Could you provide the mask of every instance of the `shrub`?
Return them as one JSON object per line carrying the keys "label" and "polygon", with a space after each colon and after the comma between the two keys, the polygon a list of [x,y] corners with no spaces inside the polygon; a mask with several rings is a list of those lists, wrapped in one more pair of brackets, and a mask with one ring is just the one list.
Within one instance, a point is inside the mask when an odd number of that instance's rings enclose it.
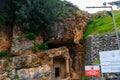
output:
{"label": "shrub", "polygon": [[4,51],[4,50],[0,52],[0,58],[4,57],[7,53],[7,51]]}
{"label": "shrub", "polygon": [[94,61],[94,64],[98,65],[99,63],[100,65],[100,59],[98,59]]}
{"label": "shrub", "polygon": [[86,77],[85,77],[81,80],[90,80],[90,78]]}
{"label": "shrub", "polygon": [[29,32],[31,33],[26,34],[25,37],[31,40],[32,40],[36,39],[37,35],[33,33]]}
{"label": "shrub", "polygon": [[38,52],[36,51],[38,50],[36,46],[35,46],[30,49],[34,52]]}
{"label": "shrub", "polygon": [[34,46],[30,49],[34,52],[41,51],[48,49],[48,44],[46,43],[38,44],[40,43],[34,43]]}
{"label": "shrub", "polygon": [[42,43],[41,45],[40,43],[39,50],[42,51],[48,49],[48,44],[46,43]]}
{"label": "shrub", "polygon": [[22,30],[26,32],[26,31],[31,32],[38,32],[39,28],[42,28],[40,27],[45,28],[52,27],[53,23],[55,22],[57,17],[56,18],[56,14],[55,10],[57,9],[56,7],[56,3],[59,1],[55,0],[19,0],[21,1],[17,0],[13,3],[15,3],[17,7],[16,6],[17,10],[15,11],[16,19],[16,24],[20,26]]}

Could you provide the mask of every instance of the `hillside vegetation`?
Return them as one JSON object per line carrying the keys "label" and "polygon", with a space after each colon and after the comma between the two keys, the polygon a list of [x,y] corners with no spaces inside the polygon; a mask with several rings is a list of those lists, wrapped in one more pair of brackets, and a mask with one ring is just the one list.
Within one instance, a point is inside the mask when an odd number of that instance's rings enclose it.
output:
{"label": "hillside vegetation", "polygon": [[71,3],[67,2],[68,1],[54,0],[25,0],[6,0],[6,2],[0,11],[0,27],[5,26],[9,26],[9,29],[10,27],[12,31],[13,26],[16,25],[20,27],[24,32],[31,32],[35,33],[39,32],[39,30],[43,29],[47,29],[52,27],[53,26],[55,22],[59,21],[59,17],[65,17],[67,16],[69,12],[73,12],[74,10],[78,10],[78,8]]}
{"label": "hillside vegetation", "polygon": [[[104,11],[106,12],[100,12],[92,15],[95,16],[90,19],[89,20],[87,23],[87,27],[85,31],[84,36],[85,38],[89,36],[89,35],[98,34],[104,34],[108,33],[115,32],[114,27],[113,21],[111,15],[110,17],[110,12]],[[120,30],[120,18],[119,11],[114,11],[117,28],[117,30]],[[100,13],[102,13],[103,16],[102,17]]]}

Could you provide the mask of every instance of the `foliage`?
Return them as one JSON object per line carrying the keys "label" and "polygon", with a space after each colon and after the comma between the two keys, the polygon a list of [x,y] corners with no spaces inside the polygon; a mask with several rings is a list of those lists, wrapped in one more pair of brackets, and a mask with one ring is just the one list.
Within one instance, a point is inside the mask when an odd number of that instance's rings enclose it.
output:
{"label": "foliage", "polygon": [[18,77],[18,76],[17,74],[13,80],[22,80],[22,79]]}
{"label": "foliage", "polygon": [[58,17],[62,17],[60,16],[64,17],[68,17],[69,14],[75,12],[73,11],[78,10],[78,7],[69,2],[65,1],[61,1],[56,4],[58,5],[57,8],[56,13]]}
{"label": "foliage", "polygon": [[34,46],[30,49],[34,52],[37,52],[38,50],[38,48],[40,44],[38,43],[34,43]]}
{"label": "foliage", "polygon": [[85,77],[81,80],[90,80],[90,78],[86,77]]}
{"label": "foliage", "polygon": [[30,49],[34,52],[37,52],[38,48],[35,46],[34,46]]}
{"label": "foliage", "polygon": [[55,8],[56,10],[56,4],[58,0],[46,0],[48,1],[44,0],[7,0],[6,4],[5,4],[4,8],[0,14],[0,23],[1,23],[0,25],[19,25],[19,28],[20,26],[22,30],[26,32],[26,31],[30,32],[34,32],[39,31],[37,30],[41,27],[45,28],[44,27],[46,28],[47,26],[47,28],[52,25],[55,22],[56,18]]}
{"label": "foliage", "polygon": [[93,64],[97,64],[96,65],[100,64],[100,59],[96,59],[98,60],[95,60]]}
{"label": "foliage", "polygon": [[51,26],[55,21],[56,20],[56,16],[55,12],[57,0],[46,0],[48,1],[44,0],[26,0],[25,4],[21,2],[16,1],[18,9],[15,13],[17,17],[16,18],[16,24],[20,26],[22,26],[20,27],[26,31],[33,32],[39,31],[37,30],[41,27],[45,28],[43,27],[47,28]]}
{"label": "foliage", "polygon": [[12,64],[10,64],[12,61],[10,57],[7,57],[5,63],[4,62],[4,67],[7,69],[5,70],[9,72],[11,69],[10,65]]}
{"label": "foliage", "polygon": [[37,35],[31,32],[29,32],[29,33],[25,35],[25,37],[31,40],[32,40],[36,39]]}
{"label": "foliage", "polygon": [[42,51],[48,49],[48,44],[46,43],[42,43],[41,45],[40,43],[39,50]]}
{"label": "foliage", "polygon": [[56,0],[7,0],[7,1],[2,12],[0,14],[0,27],[1,25],[5,25],[9,26],[10,24],[10,28],[13,28],[14,25],[18,25],[24,32],[31,32],[36,33],[40,31],[40,30],[47,29],[51,28],[58,19],[59,21],[59,17],[61,16],[66,17],[71,11],[71,13],[79,9],[76,6],[71,3],[66,1]]}
{"label": "foliage", "polygon": [[12,2],[15,0],[3,0],[3,7],[1,11],[0,9],[0,27],[4,26],[5,25],[9,26],[9,28],[12,28],[14,23],[15,14],[14,13],[16,9],[15,4]]}
{"label": "foliage", "polygon": [[[104,34],[114,32],[114,26],[112,18],[108,13],[105,17],[96,18],[92,18],[88,21],[86,31],[84,32],[84,36],[86,39],[89,35],[98,34]],[[120,16],[118,15],[116,15],[115,18],[117,26],[117,29],[120,30],[120,26],[119,28],[120,25],[120,23],[119,19],[120,21]],[[114,14],[117,14],[118,12],[119,11],[114,11]]]}
{"label": "foliage", "polygon": [[2,11],[1,13],[0,11],[0,26],[1,28],[4,24],[5,26],[5,16]]}
{"label": "foliage", "polygon": [[74,7],[73,4],[65,1],[55,0],[46,0],[48,1],[44,0],[27,0],[26,4],[21,4],[17,2],[19,8],[20,5],[20,8],[15,12],[17,17],[16,20],[16,24],[20,25],[22,28],[23,29],[26,31],[33,32],[35,33],[40,27],[47,28],[47,29],[51,27],[58,19],[59,16],[67,16],[69,12],[73,12],[71,11],[78,9],[75,5]]}
{"label": "foliage", "polygon": [[0,52],[0,58],[4,57],[7,53],[8,52],[3,50],[1,51]]}
{"label": "foliage", "polygon": [[38,44],[40,43],[34,43],[34,46],[30,49],[34,52],[46,50],[48,49],[48,44],[46,43]]}

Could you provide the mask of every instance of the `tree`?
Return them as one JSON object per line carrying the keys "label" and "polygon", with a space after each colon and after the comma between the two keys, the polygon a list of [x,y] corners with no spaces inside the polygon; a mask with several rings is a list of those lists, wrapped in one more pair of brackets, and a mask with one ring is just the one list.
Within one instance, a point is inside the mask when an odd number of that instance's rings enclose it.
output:
{"label": "tree", "polygon": [[21,29],[22,30],[25,32],[31,32],[36,33],[42,29],[43,30],[44,28],[44,30],[49,28],[57,21],[59,16],[67,16],[68,13],[75,9],[76,11],[77,7],[74,6],[70,3],[65,1],[55,0],[6,0],[6,3],[2,13],[1,14],[0,19],[0,23],[1,23],[5,25],[9,26],[9,27],[12,33],[12,29],[14,25],[18,25]]}
{"label": "tree", "polygon": [[0,15],[0,27],[3,27],[4,26],[6,30],[5,31],[8,35],[9,39],[10,38],[12,37],[12,33],[15,20],[15,16],[14,12],[16,11],[16,6],[13,2],[13,0],[5,0],[0,2],[3,2],[0,4],[4,4],[1,6]]}
{"label": "tree", "polygon": [[15,25],[19,25],[20,28],[25,31],[36,32],[40,27],[47,28],[49,27],[55,22],[56,18],[55,9],[56,11],[56,4],[58,0],[6,0],[6,3],[3,9],[3,6],[2,7],[3,10],[2,10],[0,14],[1,14],[0,19],[0,23],[2,23],[1,26],[4,22],[4,25],[9,25],[10,27],[8,28],[12,28]]}
{"label": "tree", "polygon": [[17,1],[18,6],[17,6],[18,8],[15,13],[17,17],[16,18],[16,24],[20,26],[24,31],[34,32],[34,33],[40,29],[40,27],[44,28],[48,28],[54,23],[57,18],[56,17],[56,12],[55,14],[57,0],[26,0],[26,3],[25,4],[18,2]]}

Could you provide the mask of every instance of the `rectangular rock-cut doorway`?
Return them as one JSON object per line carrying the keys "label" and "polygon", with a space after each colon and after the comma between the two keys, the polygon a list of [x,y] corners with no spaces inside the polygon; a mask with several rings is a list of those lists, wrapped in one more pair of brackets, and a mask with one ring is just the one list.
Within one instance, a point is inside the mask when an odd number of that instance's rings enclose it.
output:
{"label": "rectangular rock-cut doorway", "polygon": [[55,67],[55,77],[60,77],[60,68],[59,67]]}
{"label": "rectangular rock-cut doorway", "polygon": [[59,78],[62,79],[66,78],[66,73],[67,75],[66,70],[66,63],[65,59],[61,56],[56,56],[58,57],[54,57],[53,60],[53,66],[55,79]]}

